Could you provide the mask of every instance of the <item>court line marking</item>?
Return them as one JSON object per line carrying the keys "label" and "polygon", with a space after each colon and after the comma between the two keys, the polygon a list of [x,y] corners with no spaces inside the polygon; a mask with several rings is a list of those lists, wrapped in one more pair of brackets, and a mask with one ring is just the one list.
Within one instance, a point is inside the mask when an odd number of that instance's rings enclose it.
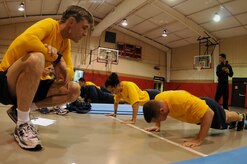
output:
{"label": "court line marking", "polygon": [[[141,131],[152,136],[164,141],[173,145],[179,147],[188,151],[194,154],[198,155],[202,157],[204,157],[208,156],[208,155],[197,151],[191,148],[183,146],[182,145],[167,139],[159,136],[151,132],[149,132],[136,126],[132,124],[124,124],[126,125]],[[115,117],[111,116],[108,117],[112,117],[110,118],[114,119],[120,122],[124,122],[123,121]]]}

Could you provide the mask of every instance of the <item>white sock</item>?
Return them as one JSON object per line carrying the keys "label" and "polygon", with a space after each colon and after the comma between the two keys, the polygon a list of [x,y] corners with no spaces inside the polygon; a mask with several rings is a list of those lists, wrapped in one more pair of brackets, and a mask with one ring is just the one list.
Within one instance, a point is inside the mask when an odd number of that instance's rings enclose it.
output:
{"label": "white sock", "polygon": [[38,110],[38,108],[35,103],[32,103],[30,108],[32,112],[33,111],[36,110],[37,108]]}
{"label": "white sock", "polygon": [[30,108],[29,110],[25,112],[21,111],[17,108],[17,117],[18,115],[17,122],[17,126],[18,126],[24,123],[30,122],[30,116],[29,118]]}
{"label": "white sock", "polygon": [[64,105],[66,104],[61,104],[63,105],[59,105],[60,110],[61,109],[64,109]]}

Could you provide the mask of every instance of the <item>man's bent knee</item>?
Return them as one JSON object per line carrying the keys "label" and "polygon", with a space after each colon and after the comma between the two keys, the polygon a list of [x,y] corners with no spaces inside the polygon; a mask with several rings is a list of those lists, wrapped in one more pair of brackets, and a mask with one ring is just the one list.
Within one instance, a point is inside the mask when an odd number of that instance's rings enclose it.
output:
{"label": "man's bent knee", "polygon": [[[39,80],[42,74],[44,68],[45,58],[43,54],[39,52],[32,52],[22,57],[13,63],[9,68],[6,75],[7,77],[8,87],[9,91],[13,97],[14,97],[16,93],[17,83],[18,85],[17,81],[19,80],[21,74],[27,75],[28,77],[32,77],[32,79],[36,79]],[[23,78],[26,80],[28,80],[28,78]]]}
{"label": "man's bent knee", "polygon": [[23,69],[24,67],[23,71],[27,73],[31,73],[29,74],[40,76],[38,77],[39,79],[42,74],[44,69],[45,62],[45,58],[43,54],[39,52],[33,52],[23,57],[23,59],[21,60],[23,63]]}
{"label": "man's bent knee", "polygon": [[69,85],[68,90],[69,90],[68,99],[69,102],[74,102],[80,95],[80,85],[78,83],[74,82],[70,81],[72,82],[69,82],[68,87]]}
{"label": "man's bent knee", "polygon": [[27,57],[27,64],[33,67],[39,67],[44,68],[45,62],[45,57],[42,53],[38,52],[32,52],[34,53],[30,53],[28,56],[24,57],[25,58]]}

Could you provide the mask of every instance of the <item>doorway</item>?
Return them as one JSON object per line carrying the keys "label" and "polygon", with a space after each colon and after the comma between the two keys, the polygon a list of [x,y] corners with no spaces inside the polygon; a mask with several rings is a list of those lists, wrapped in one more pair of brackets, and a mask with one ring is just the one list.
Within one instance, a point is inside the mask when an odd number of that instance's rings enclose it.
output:
{"label": "doorway", "polygon": [[246,90],[247,78],[233,78],[232,81],[232,104],[230,105],[237,107],[245,107]]}
{"label": "doorway", "polygon": [[164,77],[154,76],[153,80],[154,78],[154,89],[156,89],[160,91],[160,92],[164,91],[164,82],[165,78]]}

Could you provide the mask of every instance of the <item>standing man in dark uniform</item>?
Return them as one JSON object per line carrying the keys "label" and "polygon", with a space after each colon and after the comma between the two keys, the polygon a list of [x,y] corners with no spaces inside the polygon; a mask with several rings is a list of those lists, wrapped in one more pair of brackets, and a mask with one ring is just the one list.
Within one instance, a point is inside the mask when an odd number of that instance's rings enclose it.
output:
{"label": "standing man in dark uniform", "polygon": [[226,59],[226,55],[223,53],[222,52],[219,56],[219,60],[220,64],[218,64],[216,73],[218,77],[218,83],[215,98],[215,99],[218,103],[222,95],[223,97],[223,107],[224,109],[228,109],[228,103],[229,91],[228,80],[228,76],[231,77],[233,76],[233,71],[231,66]]}

